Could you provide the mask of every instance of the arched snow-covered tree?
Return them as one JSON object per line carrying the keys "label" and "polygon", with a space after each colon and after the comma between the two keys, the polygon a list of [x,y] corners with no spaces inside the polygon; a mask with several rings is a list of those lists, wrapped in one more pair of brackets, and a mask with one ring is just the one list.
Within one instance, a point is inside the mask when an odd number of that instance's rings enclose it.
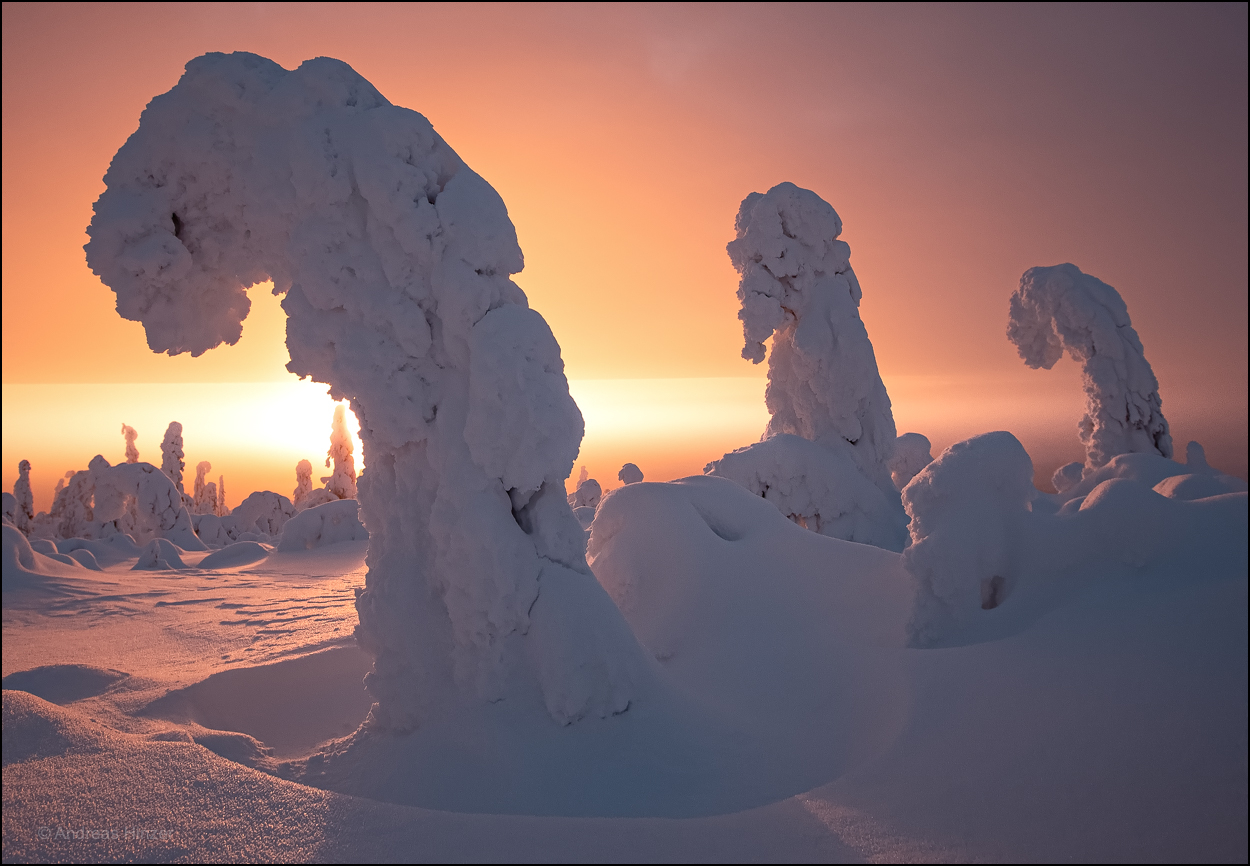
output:
{"label": "arched snow-covered tree", "polygon": [[557,340],[511,278],[524,263],[504,202],[416,112],[393,105],[346,64],[322,56],[291,71],[250,53],[196,57],[172,91],[154,98],[110,166],[89,232],[88,263],[116,293],[118,314],[143,323],[153,351],[196,355],[238,339],[250,305],[245,288],[269,278],[284,296],[290,371],[329,384],[334,399],[348,398],[360,423],[366,469],[359,481],[360,514],[370,536],[366,585],[358,600],[358,640],[376,660],[366,683],[378,702],[371,725],[405,731],[450,702],[449,688],[492,701],[536,683],[551,716],[562,722],[625,711],[650,662],[584,561],[585,535],[565,500],[563,487],[577,453],[584,424],[568,390]]}
{"label": "arched snow-covered tree", "polygon": [[[1125,302],[1113,287],[1067,263],[1049,267],[1034,267],[1025,272],[1011,298],[1007,335],[1029,367],[1051,369],[1065,351],[1081,365],[1087,408],[1079,426],[1079,436],[1086,449],[1085,474],[1095,471],[1119,454],[1146,452],[1172,458],[1173,446],[1167,422],[1162,413],[1157,379],[1145,357],[1141,340],[1133,328]],[[1072,484],[1071,472],[1055,479],[1056,486]]]}

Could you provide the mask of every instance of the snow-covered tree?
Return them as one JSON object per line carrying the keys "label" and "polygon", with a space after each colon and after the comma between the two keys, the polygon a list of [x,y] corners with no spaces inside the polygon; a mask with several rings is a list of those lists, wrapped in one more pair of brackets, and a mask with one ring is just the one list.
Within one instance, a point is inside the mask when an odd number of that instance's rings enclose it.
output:
{"label": "snow-covered tree", "polygon": [[220,516],[228,516],[231,512],[226,503],[226,489],[224,481],[224,475],[219,475],[216,493],[216,504],[214,513]]}
{"label": "snow-covered tree", "polygon": [[334,399],[348,398],[360,424],[367,470],[359,481],[360,514],[370,536],[369,571],[358,601],[358,640],[376,659],[366,683],[378,702],[371,725],[407,730],[448,703],[445,683],[492,701],[506,695],[505,683],[537,683],[551,715],[562,722],[625,711],[650,662],[584,561],[585,535],[565,500],[563,487],[577,453],[584,424],[568,390],[557,340],[511,277],[524,266],[514,227],[497,192],[463,162],[420,114],[392,105],[347,65],[323,56],[290,72],[255,54],[207,55],[191,61],[177,86],[148,105],[135,132],[112,161],[89,231],[88,263],[116,293],[118,314],[143,323],[153,351],[196,355],[239,338],[249,306],[245,287],[270,278],[284,298],[291,371],[329,384]]}
{"label": "snow-covered tree", "polygon": [[[1154,453],[1170,458],[1174,452],[1168,424],[1162,413],[1157,379],[1145,358],[1142,343],[1131,323],[1125,302],[1113,287],[1067,263],[1049,267],[1034,267],[1025,272],[1011,298],[1007,335],[1028,367],[1051,369],[1065,351],[1081,365],[1087,408],[1079,426],[1079,436],[1086,449],[1084,475],[1096,470],[1119,454]],[[1066,476],[1055,480],[1056,486],[1072,480]]]}
{"label": "snow-covered tree", "polygon": [[211,463],[207,461],[202,461],[197,464],[192,496],[193,502],[192,509],[195,514],[216,514],[216,487],[214,484],[211,497],[208,491],[207,473],[211,470]]}
{"label": "snow-covered tree", "polygon": [[625,484],[638,483],[643,481],[644,475],[638,466],[632,462],[624,464],[618,474],[618,479]]}
{"label": "snow-covered tree", "polygon": [[161,469],[171,480],[180,493],[184,493],[183,476],[185,468],[182,432],[182,424],[173,420],[168,426],[161,444],[162,460]]}
{"label": "snow-covered tree", "polygon": [[[803,494],[812,513],[805,524],[835,534],[885,515],[886,521],[872,537],[890,540],[886,546],[898,547],[905,538],[897,529],[903,514],[889,468],[897,436],[890,401],[877,368],[874,351],[858,311],[862,291],[849,261],[850,247],[839,238],[843,223],[833,207],[811,191],[783,182],[764,194],[752,193],[742,202],[735,224],[736,238],[726,249],[741,278],[738,293],[744,336],[743,356],[757,364],[765,359],[764,341],[772,338],[765,398],[771,418],[760,442],[711,463],[705,470],[745,485],[790,486],[821,457],[820,452],[770,440],[784,434],[810,440],[830,453],[821,477],[844,477],[847,461],[882,494],[885,512],[875,508],[853,517],[854,509],[866,501],[845,484],[816,486]],[[801,457],[799,466],[785,461]],[[818,492],[827,499],[811,499]]]}
{"label": "snow-covered tree", "polygon": [[301,458],[296,467],[296,476],[297,484],[292,497],[292,503],[298,509],[302,503],[312,491],[312,467],[310,461]]}
{"label": "snow-covered tree", "polygon": [[137,437],[137,433],[135,429],[127,425],[123,422],[121,430],[125,440],[125,462],[132,464],[138,462],[139,453],[135,444]]}
{"label": "snow-covered tree", "polygon": [[346,422],[346,407],[340,404],[335,407],[332,424],[330,445],[325,464],[328,469],[333,464],[333,471],[331,475],[320,479],[326,488],[338,499],[355,499],[357,495],[356,474],[353,453],[353,444]]}
{"label": "snow-covered tree", "polygon": [[892,479],[900,492],[916,474],[933,460],[930,440],[921,434],[910,432],[900,435],[896,440],[894,452],[889,464]]}
{"label": "snow-covered tree", "polygon": [[30,480],[31,463],[27,460],[21,460],[19,464],[19,475],[14,485],[13,495],[16,501],[14,516],[14,526],[25,534],[30,534],[32,522],[35,516],[33,505],[34,501]]}

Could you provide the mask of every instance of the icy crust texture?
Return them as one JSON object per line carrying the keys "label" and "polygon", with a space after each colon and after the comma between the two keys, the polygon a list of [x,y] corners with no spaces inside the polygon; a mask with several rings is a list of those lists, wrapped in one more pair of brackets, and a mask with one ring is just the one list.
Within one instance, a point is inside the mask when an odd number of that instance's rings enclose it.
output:
{"label": "icy crust texture", "polygon": [[955,444],[921,470],[902,492],[912,543],[903,554],[905,566],[915,582],[916,600],[908,631],[913,642],[923,646],[950,632],[979,609],[992,609],[1001,603],[1014,586],[1016,566],[1013,542],[1031,511],[1031,502],[1039,495],[1032,482],[1034,465],[1021,443],[1009,432],[992,432]]}
{"label": "icy crust texture", "polygon": [[[1079,435],[1086,448],[1085,475],[1102,466],[1118,454],[1153,453],[1172,458],[1173,446],[1167,422],[1162,413],[1157,380],[1145,358],[1142,343],[1132,326],[1125,302],[1113,287],[1067,263],[1050,267],[1034,267],[1025,272],[1011,300],[1007,335],[1029,367],[1051,369],[1065,351],[1082,366],[1087,410],[1079,426]],[[1057,478],[1055,484],[1071,484],[1071,477]]]}
{"label": "icy crust texture", "polygon": [[552,716],[563,722],[625,710],[645,658],[584,562],[584,535],[562,493],[584,430],[552,332],[509,277],[523,268],[523,257],[503,201],[489,184],[468,168],[419,113],[392,105],[346,64],[323,57],[290,72],[255,54],[207,55],[191,61],[177,87],[148,104],[137,131],[115,156],[91,226],[87,262],[116,293],[119,314],[143,322],[153,351],[196,354],[238,339],[249,306],[244,287],[269,278],[284,297],[291,371],[329,384],[335,399],[348,398],[359,422],[368,470],[359,480],[360,513],[370,535],[366,588],[358,599],[358,640],[376,659],[367,683],[378,702],[371,722],[385,729],[407,730],[447,700],[449,687],[493,701],[505,695],[506,685],[537,680]]}
{"label": "icy crust texture", "polygon": [[[862,292],[849,262],[850,247],[838,238],[843,224],[833,207],[809,190],[784,182],[765,194],[753,193],[742,202],[735,225],[737,237],[726,248],[741,278],[738,294],[745,344],[742,355],[757,364],[765,358],[764,340],[773,339],[765,401],[771,417],[762,441],[710,463],[704,472],[731,479],[768,498],[770,493],[782,511],[820,533],[849,540],[878,539],[870,542],[901,551],[906,536],[899,528],[903,517],[889,467],[897,436],[890,401],[877,368],[874,351],[858,310]],[[779,435],[793,435],[821,447],[805,448],[793,442],[770,443]],[[868,494],[860,480],[876,487],[876,496]]]}

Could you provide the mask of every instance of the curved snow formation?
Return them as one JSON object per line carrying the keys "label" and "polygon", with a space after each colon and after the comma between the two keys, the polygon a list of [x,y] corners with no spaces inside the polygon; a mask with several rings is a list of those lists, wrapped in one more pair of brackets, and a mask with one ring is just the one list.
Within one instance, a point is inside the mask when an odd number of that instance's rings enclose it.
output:
{"label": "curved snow formation", "polygon": [[[1173,446],[1167,422],[1162,413],[1157,379],[1145,358],[1142,343],[1131,323],[1125,302],[1113,287],[1067,263],[1049,267],[1034,267],[1025,272],[1011,298],[1007,335],[1029,367],[1051,369],[1065,351],[1082,366],[1087,411],[1079,426],[1079,436],[1086,449],[1085,475],[1100,467],[1119,454],[1153,453],[1172,458]],[[1056,485],[1071,482],[1071,476],[1056,480]]]}
{"label": "curved snow formation", "polygon": [[850,453],[863,473],[887,494],[894,490],[888,465],[897,435],[890,402],[877,368],[874,351],[858,309],[862,291],[849,261],[850,245],[838,239],[843,225],[835,209],[814,192],[783,182],[765,194],[751,193],[742,202],[735,224],[737,236],[726,248],[741,277],[738,295],[745,342],[742,356],[757,364],[765,358],[764,340],[773,337],[765,402],[772,416],[763,438],[786,432],[828,446],[851,445]]}
{"label": "curved snow formation", "polygon": [[88,264],[116,293],[119,314],[143,323],[153,351],[196,355],[239,338],[249,304],[244,288],[270,278],[284,298],[291,371],[328,384],[334,399],[348,398],[360,423],[367,470],[358,482],[361,517],[370,534],[366,587],[357,600],[359,643],[376,658],[366,683],[378,702],[370,724],[389,730],[410,730],[457,691],[492,700],[535,681],[552,716],[563,722],[624,711],[647,659],[585,563],[584,534],[565,500],[563,485],[578,451],[584,422],[568,391],[557,340],[510,277],[524,266],[515,231],[499,194],[461,160],[419,113],[393,105],[345,63],[327,58],[312,59],[291,72],[255,54],[208,54],[191,61],[177,86],[150,102],[132,136],[114,158],[90,228]]}

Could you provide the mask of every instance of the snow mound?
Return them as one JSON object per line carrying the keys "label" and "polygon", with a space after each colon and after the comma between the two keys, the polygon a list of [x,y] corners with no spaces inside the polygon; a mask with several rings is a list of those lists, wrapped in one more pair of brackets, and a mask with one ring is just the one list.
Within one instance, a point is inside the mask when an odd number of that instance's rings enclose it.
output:
{"label": "snow mound", "polygon": [[149,571],[180,570],[188,567],[182,561],[179,549],[166,539],[159,538],[152,540],[142,552],[132,570]]}
{"label": "snow mound", "polygon": [[222,524],[231,538],[239,539],[248,533],[257,533],[267,538],[280,536],[285,525],[295,515],[295,508],[291,501],[286,497],[271,491],[256,491],[251,494],[226,517],[222,519]]}
{"label": "snow mound", "polygon": [[1248,488],[1247,481],[1227,475],[1193,474],[1184,474],[1170,477],[1161,481],[1153,487],[1154,491],[1168,498],[1189,501],[1207,498],[1228,493],[1245,492]]}
{"label": "snow mound", "polygon": [[704,473],[729,479],[776,506],[781,513],[799,525],[825,536],[901,551],[907,543],[906,519],[894,500],[885,494],[863,474],[846,443],[830,442],[831,447],[788,434],[777,434],[763,441],[732,452],[706,466]]}
{"label": "snow mound", "polygon": [[59,756],[90,754],[102,750],[108,738],[96,733],[98,729],[76,713],[64,710],[41,698],[26,692],[6,688],[3,692],[3,764],[6,768],[12,764],[35,759]]}
{"label": "snow mound", "polygon": [[103,569],[92,552],[87,549],[77,549],[65,555],[84,567],[92,570],[99,571]]}
{"label": "snow mound", "polygon": [[29,693],[55,704],[66,704],[103,693],[116,683],[131,675],[118,670],[80,664],[64,664],[39,667],[10,674],[3,679],[3,688],[7,690],[18,690]]}
{"label": "snow mound", "polygon": [[229,545],[212,553],[200,560],[196,567],[202,569],[211,569],[228,568],[257,562],[269,556],[271,548],[254,541],[241,541]]}
{"label": "snow mound", "polygon": [[1066,351],[1076,362],[1081,362],[1087,409],[1078,429],[1086,450],[1086,474],[1103,466],[1118,454],[1147,453],[1170,458],[1174,450],[1167,422],[1162,413],[1157,380],[1145,358],[1141,340],[1133,329],[1125,302],[1113,287],[1067,263],[1049,267],[1034,267],[1025,272],[1011,300],[1007,335],[1029,367],[1051,369]]}
{"label": "snow mound", "polygon": [[[584,565],[584,535],[562,494],[584,427],[570,396],[556,340],[510,276],[524,267],[514,228],[499,194],[459,158],[422,115],[392,104],[342,61],[317,57],[291,72],[255,54],[196,57],[174,89],[153,99],[109,168],[88,234],[87,263],[116,294],[119,315],[142,323],[153,351],[198,355],[222,343],[236,343],[250,305],[245,288],[271,278],[286,310],[289,370],[329,384],[332,398],[347,398],[361,426],[367,470],[359,480],[360,517],[370,529],[369,572],[359,602],[358,640],[377,659],[368,685],[378,702],[372,725],[408,731],[445,704],[449,689],[492,701],[504,694],[504,681],[534,671],[549,708],[561,721],[609,715],[628,700],[629,684],[589,682],[642,660],[641,650],[612,626],[616,613]],[[580,599],[582,619],[624,643],[575,644],[534,631],[530,610],[565,610],[561,593]],[[576,693],[589,702],[574,709],[567,699]],[[582,576],[583,588],[566,579],[566,569]],[[557,657],[534,657],[534,645]],[[550,628],[568,624],[554,615]]]}
{"label": "snow mound", "polygon": [[367,541],[370,535],[358,518],[359,504],[354,498],[329,502],[303,510],[286,522],[276,549],[283,552],[309,550],[345,541]]}

